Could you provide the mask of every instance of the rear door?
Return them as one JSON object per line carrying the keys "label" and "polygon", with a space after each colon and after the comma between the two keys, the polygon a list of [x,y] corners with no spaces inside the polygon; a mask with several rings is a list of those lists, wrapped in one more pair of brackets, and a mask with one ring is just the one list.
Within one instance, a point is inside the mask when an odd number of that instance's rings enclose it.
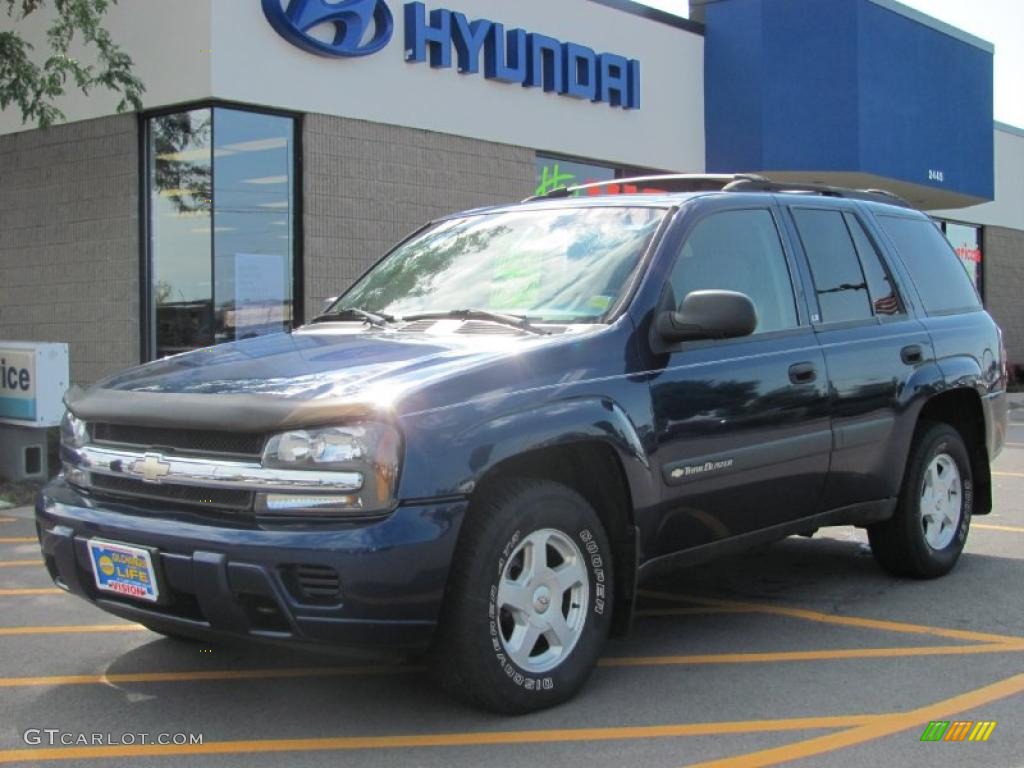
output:
{"label": "rear door", "polygon": [[896,280],[881,257],[881,249],[857,207],[803,202],[788,206],[789,220],[806,261],[809,303],[812,307],[812,324],[824,352],[832,409],[833,448],[831,466],[822,501],[823,510],[890,498],[898,491],[899,473],[891,470],[904,465],[907,440],[906,414],[914,394],[914,380],[923,367],[935,364],[931,340],[923,324],[912,314]]}
{"label": "rear door", "polygon": [[652,358],[650,384],[657,448],[652,458],[662,483],[663,499],[658,520],[640,527],[649,532],[644,551],[653,557],[785,523],[814,514],[827,470],[831,438],[824,359],[804,307],[794,291],[794,263],[779,234],[777,210],[765,195],[763,204],[717,207],[696,215],[675,254],[669,280],[674,307],[692,290],[723,289],[743,292],[753,300],[760,319],[755,335],[734,340],[686,342]]}

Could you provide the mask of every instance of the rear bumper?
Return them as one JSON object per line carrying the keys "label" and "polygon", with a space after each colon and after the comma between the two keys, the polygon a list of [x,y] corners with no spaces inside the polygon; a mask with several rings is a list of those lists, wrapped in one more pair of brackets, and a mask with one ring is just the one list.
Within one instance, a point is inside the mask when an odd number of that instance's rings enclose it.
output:
{"label": "rear bumper", "polygon": [[[58,480],[47,486],[37,501],[36,520],[46,567],[58,585],[111,613],[167,632],[198,636],[238,636],[289,643],[380,650],[420,649],[428,645],[435,626],[466,501],[456,501],[400,506],[393,514],[377,522],[341,527],[306,526],[287,529],[232,528],[90,499]],[[92,538],[157,549],[154,565],[161,591],[160,604],[146,603],[97,590],[85,542]],[[319,577],[336,572],[338,591],[307,588],[310,569]]]}

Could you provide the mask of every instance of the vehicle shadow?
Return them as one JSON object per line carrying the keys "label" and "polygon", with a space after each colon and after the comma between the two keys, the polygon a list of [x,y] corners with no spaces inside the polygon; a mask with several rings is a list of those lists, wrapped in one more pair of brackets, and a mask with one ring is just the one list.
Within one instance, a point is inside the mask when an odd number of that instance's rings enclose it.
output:
{"label": "vehicle shadow", "polygon": [[[639,665],[633,678],[603,662],[573,706],[512,719],[477,712],[444,696],[421,659],[376,662],[245,643],[212,645],[153,637],[113,659],[104,671],[110,680],[102,684],[51,687],[18,707],[24,721],[51,721],[56,713],[90,731],[101,729],[97,716],[121,729],[204,732],[209,739],[299,738],[396,733],[396,728],[421,732],[465,730],[514,722],[516,728],[548,728],[553,721],[577,726],[593,722],[595,711],[613,713],[621,708],[621,696],[635,692],[641,677],[696,674],[676,666],[664,671]],[[966,553],[954,573],[944,579],[925,581],[895,579],[879,569],[861,541],[830,538],[791,538],[759,550],[680,571],[645,585],[631,636],[611,642],[605,659],[658,654],[803,649],[808,645],[845,647],[866,641],[852,629],[816,625],[810,634],[806,622],[748,611],[672,611],[693,598],[807,608],[819,612],[970,629],[1024,636],[1014,590],[989,591],[985,601],[975,599],[985,585],[1018,583],[1024,574],[1024,560]],[[699,717],[699,699],[673,701],[674,717]],[[928,643],[930,638],[886,636],[868,644]],[[150,672],[171,672],[169,680],[149,680],[133,677]],[[701,668],[700,675],[725,675],[722,665]]]}

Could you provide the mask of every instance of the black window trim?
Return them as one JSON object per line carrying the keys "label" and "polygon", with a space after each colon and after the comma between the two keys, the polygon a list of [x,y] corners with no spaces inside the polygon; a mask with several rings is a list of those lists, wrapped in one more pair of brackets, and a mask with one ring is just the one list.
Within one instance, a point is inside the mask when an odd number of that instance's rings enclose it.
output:
{"label": "black window trim", "polygon": [[[875,311],[872,300],[872,310],[874,315],[882,324],[905,321],[911,315],[904,291],[897,280],[891,267],[884,255],[884,249],[873,234],[858,211],[851,209],[842,211],[848,230],[850,226],[847,217],[852,218],[860,225],[861,229],[874,251],[875,255],[888,279],[889,283],[896,295],[901,308],[896,315],[883,315]],[[863,258],[856,246],[856,241],[850,231],[855,251],[861,263],[862,270],[864,270]],[[870,284],[868,289],[870,297]]]}
{"label": "black window trim", "polygon": [[[803,210],[830,211],[839,213],[841,217],[845,213],[855,211],[853,207],[824,204],[785,204],[788,212],[795,238],[798,242],[807,271],[807,277],[813,290],[812,325],[815,330],[842,330],[881,325],[884,321],[876,314],[870,300],[870,289],[867,290],[871,312],[870,317],[858,319],[830,321],[821,319],[814,321],[813,316],[821,318],[822,312],[810,259],[794,214],[794,210]],[[850,242],[866,285],[867,281],[863,265],[845,220],[843,217],[844,225],[850,238]],[[907,315],[905,310],[902,315],[893,316],[897,319],[906,319]],[[812,299],[808,297],[809,305]]]}
{"label": "black window trim", "polygon": [[[303,138],[305,118],[303,113],[237,101],[220,99],[204,99],[174,104],[137,113],[138,143],[137,187],[139,194],[139,308],[140,316],[138,348],[141,362],[155,361],[155,328],[151,280],[153,276],[150,222],[152,210],[149,185],[149,168],[151,158],[149,136],[150,121],[157,117],[203,109],[213,110],[220,108],[291,119],[293,123],[293,152],[292,165],[294,184],[292,211],[292,230],[294,234],[292,260],[292,329],[301,326],[305,320],[305,299],[304,270],[305,248],[303,222]],[[215,233],[211,214],[211,244]],[[211,148],[213,140],[211,127]]]}

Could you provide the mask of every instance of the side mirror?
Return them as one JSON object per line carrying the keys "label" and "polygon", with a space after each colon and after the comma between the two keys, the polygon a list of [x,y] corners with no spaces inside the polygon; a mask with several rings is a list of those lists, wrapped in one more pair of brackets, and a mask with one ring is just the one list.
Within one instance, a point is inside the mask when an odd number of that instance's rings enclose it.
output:
{"label": "side mirror", "polygon": [[672,343],[695,340],[736,338],[752,334],[758,325],[757,311],[751,299],[743,293],[723,290],[701,290],[689,293],[683,300],[677,311],[666,311],[659,314],[655,321],[657,333],[665,340]]}
{"label": "side mirror", "polygon": [[324,300],[321,309],[321,313],[325,312],[338,300],[339,296],[334,296],[328,298]]}

